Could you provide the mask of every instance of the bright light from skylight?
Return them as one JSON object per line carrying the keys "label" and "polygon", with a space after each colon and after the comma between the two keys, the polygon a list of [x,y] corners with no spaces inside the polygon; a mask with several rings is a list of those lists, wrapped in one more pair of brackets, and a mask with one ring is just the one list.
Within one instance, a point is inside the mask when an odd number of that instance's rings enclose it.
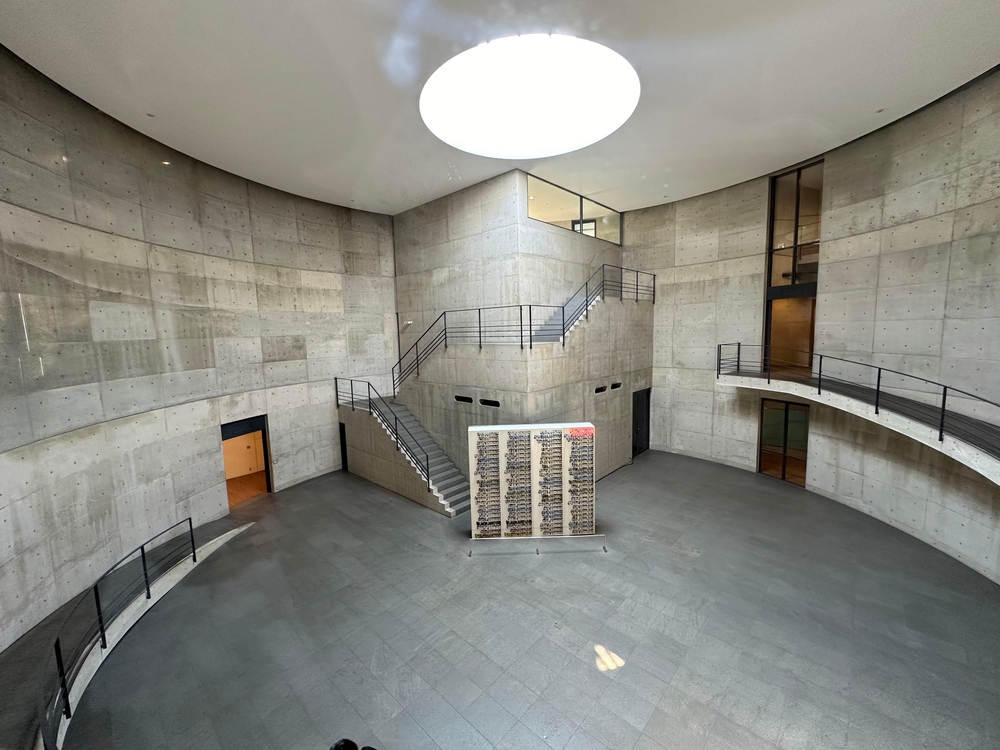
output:
{"label": "bright light from skylight", "polygon": [[460,150],[487,157],[506,159],[537,159],[574,151],[606,138],[628,120],[639,101],[640,81],[632,65],[619,54],[598,43],[563,35],[533,34],[498,39],[458,54],[435,71],[424,86],[418,106],[425,124],[437,137]]}

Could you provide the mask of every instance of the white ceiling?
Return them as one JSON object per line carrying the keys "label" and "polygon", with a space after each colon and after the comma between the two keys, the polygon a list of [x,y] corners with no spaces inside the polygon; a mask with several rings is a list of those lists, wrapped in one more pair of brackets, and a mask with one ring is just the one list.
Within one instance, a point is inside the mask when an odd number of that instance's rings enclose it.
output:
{"label": "white ceiling", "polygon": [[[129,0],[0,0],[0,43],[79,96],[131,126],[187,154],[262,183],[334,203],[394,214],[518,166],[620,210],[677,200],[749,179],[829,150],[915,110],[1000,63],[1000,17],[995,0],[653,0],[502,0]],[[461,153],[434,138],[423,125],[416,107],[423,82],[445,59],[481,41],[518,32],[564,32],[601,42],[625,56],[637,70],[644,90],[631,120],[602,142],[574,153],[535,162],[500,161]],[[567,81],[600,108],[602,95],[582,81]]]}

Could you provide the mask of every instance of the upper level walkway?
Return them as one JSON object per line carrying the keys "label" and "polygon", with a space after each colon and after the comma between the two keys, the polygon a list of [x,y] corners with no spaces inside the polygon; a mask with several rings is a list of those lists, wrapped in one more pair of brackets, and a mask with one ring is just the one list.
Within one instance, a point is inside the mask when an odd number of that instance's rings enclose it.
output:
{"label": "upper level walkway", "polygon": [[827,355],[802,353],[763,346],[733,343],[717,345],[717,378],[720,385],[742,387],[794,396],[834,407],[881,425],[936,449],[964,464],[1000,486],[1000,404],[944,384],[890,369]]}
{"label": "upper level walkway", "polygon": [[441,313],[400,358],[392,370],[394,396],[409,376],[419,374],[421,364],[440,347],[452,344],[518,346],[523,349],[540,344],[565,344],[567,337],[580,322],[586,319],[592,306],[604,298],[655,303],[655,274],[604,264],[562,305],[514,305],[448,310]]}

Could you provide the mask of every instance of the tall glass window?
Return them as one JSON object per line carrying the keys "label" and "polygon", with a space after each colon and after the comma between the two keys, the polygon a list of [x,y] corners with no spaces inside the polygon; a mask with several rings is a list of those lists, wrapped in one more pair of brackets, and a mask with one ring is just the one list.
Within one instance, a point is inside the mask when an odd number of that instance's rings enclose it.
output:
{"label": "tall glass window", "polygon": [[784,286],[816,282],[819,256],[820,225],[823,179],[823,163],[819,162],[776,177],[773,181],[772,192],[771,256],[769,286]]}
{"label": "tall glass window", "polygon": [[528,174],[528,217],[616,244],[621,244],[621,216],[619,212],[534,176]]}

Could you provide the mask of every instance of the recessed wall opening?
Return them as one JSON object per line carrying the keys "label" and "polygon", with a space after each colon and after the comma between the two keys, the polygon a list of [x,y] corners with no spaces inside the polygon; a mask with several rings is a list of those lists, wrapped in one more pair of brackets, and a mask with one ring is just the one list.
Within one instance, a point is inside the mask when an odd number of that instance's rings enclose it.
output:
{"label": "recessed wall opening", "polygon": [[651,388],[633,392],[632,411],[632,456],[634,457],[648,449],[650,442],[650,414]]}
{"label": "recessed wall opening", "polygon": [[269,455],[267,440],[267,429],[266,416],[263,415],[221,425],[223,454],[229,507],[232,508],[272,491]]}
{"label": "recessed wall opening", "polygon": [[611,388],[612,390],[616,390],[621,388],[623,384],[620,382],[615,382],[617,383],[612,383]]}
{"label": "recessed wall opening", "polygon": [[488,399],[480,399],[479,402],[482,405],[495,408],[500,408],[500,402],[496,400]]}
{"label": "recessed wall opening", "polygon": [[475,402],[472,397],[456,395],[454,398],[456,402],[467,403],[471,404]]}
{"label": "recessed wall opening", "polygon": [[596,388],[595,389],[595,394],[598,394],[603,393],[608,390],[606,385],[604,386],[600,386]]}

